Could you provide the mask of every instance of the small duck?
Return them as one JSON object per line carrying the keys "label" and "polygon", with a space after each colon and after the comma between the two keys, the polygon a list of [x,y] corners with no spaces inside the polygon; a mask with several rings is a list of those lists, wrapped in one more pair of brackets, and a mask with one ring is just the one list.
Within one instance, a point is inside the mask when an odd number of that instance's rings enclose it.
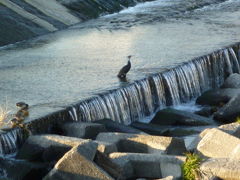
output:
{"label": "small duck", "polygon": [[28,112],[29,105],[24,102],[19,102],[15,104],[17,105],[16,106],[20,108],[21,109],[17,112],[16,116],[18,113],[19,117],[21,114],[22,117],[26,117],[29,116],[29,110]]}

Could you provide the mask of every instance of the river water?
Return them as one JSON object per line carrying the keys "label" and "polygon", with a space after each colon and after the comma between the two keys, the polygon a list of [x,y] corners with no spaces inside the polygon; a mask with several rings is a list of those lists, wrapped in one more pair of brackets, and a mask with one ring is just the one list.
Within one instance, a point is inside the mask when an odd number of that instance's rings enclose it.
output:
{"label": "river water", "polygon": [[[240,35],[240,0],[158,0],[151,2],[143,3],[114,14],[100,17],[71,27],[65,30],[46,35],[41,37],[7,46],[1,48],[0,53],[0,104],[7,103],[13,114],[16,110],[15,103],[19,101],[26,101],[30,106],[30,120],[50,112],[58,110],[75,102],[93,96],[98,93],[123,86],[154,73],[173,67],[180,63],[187,61],[193,58],[213,51],[239,41]],[[120,68],[127,62],[126,56],[133,55],[132,62],[132,68],[127,77],[127,82],[121,82],[116,76]]]}

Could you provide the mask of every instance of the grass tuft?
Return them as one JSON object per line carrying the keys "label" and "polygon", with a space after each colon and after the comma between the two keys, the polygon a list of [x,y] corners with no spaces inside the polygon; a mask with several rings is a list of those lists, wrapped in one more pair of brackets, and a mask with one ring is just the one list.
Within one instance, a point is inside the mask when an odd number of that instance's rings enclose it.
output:
{"label": "grass tuft", "polygon": [[199,155],[192,153],[186,153],[186,157],[187,157],[186,161],[182,166],[183,179],[186,180],[196,180],[199,174],[199,167],[202,160],[199,156]]}
{"label": "grass tuft", "polygon": [[240,117],[239,115],[236,119],[236,122],[240,124]]}
{"label": "grass tuft", "polygon": [[0,127],[1,127],[7,123],[6,120],[10,114],[10,110],[8,108],[7,101],[4,105],[0,105]]}

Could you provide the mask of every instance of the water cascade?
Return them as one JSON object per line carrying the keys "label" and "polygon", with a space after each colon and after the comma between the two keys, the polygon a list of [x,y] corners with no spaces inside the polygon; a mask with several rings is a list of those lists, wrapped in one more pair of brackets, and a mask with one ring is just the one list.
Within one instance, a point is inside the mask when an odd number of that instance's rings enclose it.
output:
{"label": "water cascade", "polygon": [[[122,88],[111,90],[105,93],[99,94],[91,98],[79,102],[61,111],[53,113],[30,122],[26,124],[33,134],[38,133],[46,133],[52,130],[51,128],[57,123],[63,121],[81,121],[86,122],[93,121],[105,118],[109,118],[120,123],[129,124],[132,122],[142,120],[153,115],[158,110],[171,105],[177,105],[181,103],[187,102],[195,98],[208,89],[219,87],[227,76],[232,73],[240,73],[240,44],[236,44],[229,48],[223,49],[201,57],[191,60],[173,68],[157,74],[154,74],[144,79],[136,81],[128,86]],[[0,134],[0,154],[11,154],[15,152],[20,143],[24,142],[23,133],[18,129],[13,129],[15,130]]]}
{"label": "water cascade", "polygon": [[209,89],[219,87],[227,76],[232,73],[240,73],[239,62],[239,58],[240,52],[239,45],[235,45],[232,47],[214,52],[211,54],[197,58],[189,62],[184,63],[172,69],[153,75],[141,80],[136,81],[128,86],[118,89],[112,90],[106,93],[97,95],[97,96],[80,102],[72,106],[69,111],[69,114],[72,120],[77,121],[92,121],[105,118],[109,118],[120,123],[129,124],[134,121],[139,121],[151,115],[158,110],[170,105],[177,105],[184,102],[187,102],[198,96],[203,92]]}
{"label": "water cascade", "polygon": [[0,155],[11,154],[15,153],[18,148],[18,147],[24,139],[23,134],[21,129],[16,129],[6,132],[0,134]]}

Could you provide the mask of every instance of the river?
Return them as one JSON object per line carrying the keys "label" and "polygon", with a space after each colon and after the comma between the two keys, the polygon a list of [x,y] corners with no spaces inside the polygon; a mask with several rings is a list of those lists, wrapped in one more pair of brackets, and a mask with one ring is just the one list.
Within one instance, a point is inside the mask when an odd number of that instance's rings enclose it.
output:
{"label": "river", "polygon": [[[240,35],[240,0],[234,0],[158,0],[156,1],[143,3],[114,14],[105,16],[78,24],[67,29],[15,44],[1,47],[0,52],[0,104],[7,104],[13,114],[16,110],[15,103],[19,101],[26,101],[30,106],[30,120],[46,114],[63,108],[77,101],[94,96],[96,94],[120,87],[154,73],[162,71],[201,55],[206,54],[223,47],[239,41]],[[133,55],[132,62],[132,68],[127,77],[127,82],[121,82],[116,76],[120,68],[127,63],[126,56]]]}

